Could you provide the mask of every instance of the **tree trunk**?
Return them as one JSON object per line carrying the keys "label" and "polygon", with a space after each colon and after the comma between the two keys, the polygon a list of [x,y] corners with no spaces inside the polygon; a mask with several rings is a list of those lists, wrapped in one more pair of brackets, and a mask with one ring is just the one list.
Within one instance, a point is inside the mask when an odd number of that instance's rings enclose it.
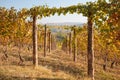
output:
{"label": "tree trunk", "polygon": [[92,80],[94,80],[94,50],[93,47],[94,41],[93,37],[94,39],[93,31],[92,20],[91,13],[89,11],[88,22],[88,49],[87,47],[88,53],[88,75],[91,79],[92,77]]}
{"label": "tree trunk", "polygon": [[[103,66],[103,70],[106,71],[107,63],[108,58],[107,60],[108,54],[108,53],[107,51],[103,57],[104,62]],[[106,46],[106,51],[107,49],[107,44]]]}
{"label": "tree trunk", "polygon": [[47,37],[46,39],[47,35],[47,32],[46,34],[47,29],[45,24],[44,36],[44,57],[46,57],[46,49],[47,43],[46,45]]}
{"label": "tree trunk", "polygon": [[2,60],[7,60],[8,59],[7,48],[9,46],[6,45],[3,50],[4,55],[2,56]]}
{"label": "tree trunk", "polygon": [[9,46],[6,45],[5,47],[4,54],[7,60],[8,57],[7,50],[7,48]]}
{"label": "tree trunk", "polygon": [[18,52],[19,58],[20,60],[18,64],[20,65],[23,64],[24,61],[21,55],[21,45],[19,45],[18,48],[19,48]]}
{"label": "tree trunk", "polygon": [[76,50],[76,31],[74,26],[73,36],[74,34],[73,41],[73,46],[74,50],[73,55],[73,61],[76,62],[77,60],[76,55],[77,57]]}
{"label": "tree trunk", "polygon": [[114,60],[111,64],[111,68],[115,67],[114,66],[115,61]]}
{"label": "tree trunk", "polygon": [[38,52],[37,39],[37,28],[36,24],[37,16],[33,16],[33,64],[36,68],[38,65]]}
{"label": "tree trunk", "polygon": [[70,55],[72,51],[71,48],[72,45],[71,44],[72,40],[71,42],[71,33],[70,31],[69,38],[69,53]]}
{"label": "tree trunk", "polygon": [[103,70],[106,71],[107,63],[107,57],[105,57],[103,66]]}

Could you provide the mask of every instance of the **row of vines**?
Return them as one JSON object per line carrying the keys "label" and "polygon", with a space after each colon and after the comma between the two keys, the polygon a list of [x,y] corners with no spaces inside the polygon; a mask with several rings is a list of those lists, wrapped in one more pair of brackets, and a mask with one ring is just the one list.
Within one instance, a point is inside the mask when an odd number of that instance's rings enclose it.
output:
{"label": "row of vines", "polygon": [[[75,13],[79,14],[83,14],[83,16],[88,17],[88,21],[87,25],[86,25],[81,28],[74,27],[70,28],[66,28],[66,29],[71,31],[69,34],[69,40],[66,36],[66,47],[67,51],[69,48],[69,53],[71,54],[73,49],[74,56],[72,60],[76,61],[76,53],[87,51],[88,67],[88,76],[92,78],[94,80],[94,55],[97,59],[98,58],[102,57],[104,61],[103,69],[106,70],[107,61],[111,61],[111,67],[113,68],[114,63],[118,64],[120,61],[120,13],[120,1],[118,0],[108,0],[110,1],[103,0],[99,0],[95,2],[87,2],[86,4],[82,4],[74,5],[68,7],[64,7],[56,8],[57,7],[50,8],[47,6],[36,6],[32,8],[28,9],[24,8],[18,11],[12,7],[10,8],[12,9],[7,9],[4,7],[0,7],[0,44],[5,46],[4,54],[7,59],[8,56],[6,52],[8,46],[18,46],[20,51],[22,46],[33,47],[33,62],[34,66],[38,66],[38,46],[44,46],[44,56],[46,56],[47,42],[46,44],[47,38],[45,37],[48,37],[49,48],[49,52],[51,52],[52,44],[54,43],[52,43],[55,37],[51,34],[51,30],[47,30],[47,28],[45,24],[44,29],[40,26],[42,25],[37,25],[37,19],[40,19],[45,17],[49,17],[56,14],[61,15],[61,14],[66,15],[67,13],[71,14]],[[18,52],[20,57],[21,62],[23,62],[23,61],[20,55],[20,52]],[[40,35],[44,34],[44,36]],[[41,38],[44,37],[44,41],[43,38]],[[37,44],[40,43],[40,45]],[[74,44],[69,44],[72,43]]]}

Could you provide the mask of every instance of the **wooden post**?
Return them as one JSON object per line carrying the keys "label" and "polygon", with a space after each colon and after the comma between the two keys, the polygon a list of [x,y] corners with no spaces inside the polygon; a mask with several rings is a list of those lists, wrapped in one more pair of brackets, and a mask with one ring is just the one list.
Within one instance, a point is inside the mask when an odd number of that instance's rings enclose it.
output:
{"label": "wooden post", "polygon": [[73,49],[74,47],[73,56],[73,61],[76,62],[77,60],[76,55],[77,57],[76,48],[76,32],[75,27],[74,25],[73,37]]}
{"label": "wooden post", "polygon": [[43,27],[45,27],[44,34],[44,57],[46,57],[46,49],[47,43],[46,45],[47,37],[46,39],[47,35],[47,32],[46,34],[47,30],[46,25]]}
{"label": "wooden post", "polygon": [[49,32],[49,53],[51,53],[51,32]]}
{"label": "wooden post", "polygon": [[88,54],[88,75],[91,79],[92,77],[92,80],[94,80],[94,48],[93,50],[94,46],[93,48],[94,41],[93,37],[94,39],[93,30],[93,25],[92,27],[93,23],[92,25],[92,19],[91,14],[92,16],[91,12],[88,12],[88,48],[87,46]]}
{"label": "wooden post", "polygon": [[68,45],[67,35],[66,36],[66,55],[68,50],[68,46],[67,43]]}
{"label": "wooden post", "polygon": [[72,43],[71,38],[71,31],[69,34],[69,53],[70,55],[72,51],[71,46],[72,46],[71,43]]}
{"label": "wooden post", "polygon": [[51,50],[53,50],[53,42],[52,44],[53,40],[53,35],[51,33]]}
{"label": "wooden post", "polygon": [[37,16],[33,16],[33,64],[36,68],[38,65],[38,52],[37,39],[37,28],[36,24]]}

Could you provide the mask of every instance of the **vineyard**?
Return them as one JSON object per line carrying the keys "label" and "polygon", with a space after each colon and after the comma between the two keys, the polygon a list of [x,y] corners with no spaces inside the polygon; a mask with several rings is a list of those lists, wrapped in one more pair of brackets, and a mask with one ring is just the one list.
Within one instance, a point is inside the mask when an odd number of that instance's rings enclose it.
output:
{"label": "vineyard", "polygon": [[[18,10],[13,7],[9,9],[4,7],[0,7],[0,80],[120,80],[120,13],[120,0],[99,0],[95,2],[88,2],[85,4],[72,5],[72,6],[56,8],[57,7],[50,8],[46,5],[40,6],[36,6],[29,9],[25,8]],[[80,14],[88,18],[88,22],[80,26],[76,25],[70,26],[66,25],[60,26],[57,25],[55,26],[39,24],[38,25],[37,20],[47,17],[54,16],[55,14],[62,15],[71,14],[75,13]]]}

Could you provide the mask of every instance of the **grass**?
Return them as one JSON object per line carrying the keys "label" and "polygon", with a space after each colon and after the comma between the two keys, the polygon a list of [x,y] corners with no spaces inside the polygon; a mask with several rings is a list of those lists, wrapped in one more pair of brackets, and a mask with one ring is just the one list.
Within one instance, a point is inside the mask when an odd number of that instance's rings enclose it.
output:
{"label": "grass", "polygon": [[[19,60],[17,52],[17,48],[13,48],[15,49],[9,49],[8,53],[9,57],[8,60],[1,60],[0,58],[0,80],[90,80],[87,76],[87,62],[85,58],[80,55],[78,55],[77,60],[77,62],[73,62],[72,57],[71,55],[67,54],[64,52],[60,50],[56,50],[51,52],[51,54],[47,53],[47,56],[45,57],[43,57],[43,52],[39,52],[39,66],[35,69],[33,68],[32,63],[32,52],[27,51],[23,50],[21,54],[25,61],[24,61],[23,65],[18,65]],[[102,64],[101,61],[95,60],[95,80],[120,80],[120,66],[114,66],[116,67],[112,69],[108,68],[108,70],[103,72],[102,67],[100,64]],[[1,58],[3,54],[3,53],[1,51],[0,56]]]}
{"label": "grass", "polygon": [[96,73],[97,75],[95,77],[100,80],[120,80],[120,76],[119,78],[117,75],[120,75],[118,74],[115,75],[117,76],[113,75],[111,73],[103,71],[100,71]]}
{"label": "grass", "polygon": [[51,70],[44,67],[40,66],[36,69],[32,68],[34,67],[28,66],[23,66],[25,67],[21,66],[9,65],[11,66],[0,66],[0,80],[17,80],[30,79],[30,80],[34,79],[39,80],[50,80],[48,79],[53,80],[66,80],[66,79],[70,80],[68,79],[72,80],[73,78],[70,76],[61,71],[57,72],[52,72]]}

